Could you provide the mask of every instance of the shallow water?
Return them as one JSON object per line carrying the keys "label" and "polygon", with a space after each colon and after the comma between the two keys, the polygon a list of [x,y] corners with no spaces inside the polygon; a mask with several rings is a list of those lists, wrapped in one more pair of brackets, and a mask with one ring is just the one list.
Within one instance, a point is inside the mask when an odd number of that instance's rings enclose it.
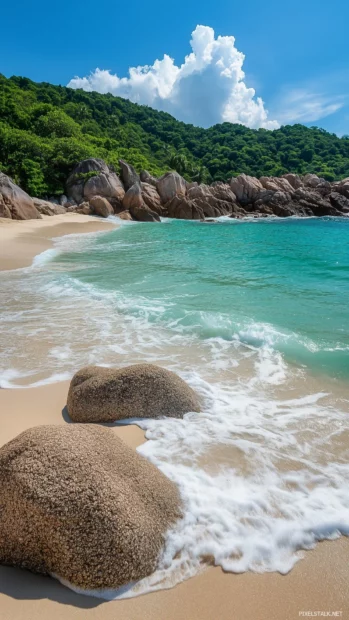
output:
{"label": "shallow water", "polygon": [[186,415],[184,420],[139,421],[149,441],[138,449],[180,485],[186,516],[170,534],[157,574],[123,593],[122,597],[169,586],[197,572],[209,562],[236,573],[248,570],[288,572],[299,558],[299,549],[309,548],[317,541],[349,532],[349,417],[349,219],[272,220],[243,222],[223,219],[215,224],[175,221],[159,224],[126,224],[111,232],[61,238],[54,248],[36,258],[32,267],[0,275],[1,311],[0,315],[1,335],[0,378],[2,387],[36,385],[69,377],[81,366],[94,363],[119,366],[146,360],[176,371],[204,396],[204,413]]}

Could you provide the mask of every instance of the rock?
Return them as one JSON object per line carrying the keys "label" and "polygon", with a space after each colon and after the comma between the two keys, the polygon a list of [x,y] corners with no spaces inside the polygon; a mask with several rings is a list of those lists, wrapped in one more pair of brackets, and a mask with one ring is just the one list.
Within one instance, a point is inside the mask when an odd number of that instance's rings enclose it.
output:
{"label": "rock", "polygon": [[163,209],[161,204],[160,197],[155,187],[149,183],[141,182],[141,187],[142,197],[145,204],[152,210],[161,215],[163,214]]}
{"label": "rock", "polygon": [[299,175],[290,173],[288,174],[282,175],[281,179],[282,178],[286,179],[292,187],[294,189],[298,189],[298,188],[303,186],[303,183]]}
{"label": "rock", "polygon": [[142,196],[141,188],[140,183],[136,183],[128,189],[123,198],[122,203],[123,209],[127,210],[134,207],[137,208],[141,208],[144,204]]}
{"label": "rock", "polygon": [[221,182],[214,182],[210,188],[212,195],[219,200],[225,202],[229,203],[236,204],[236,196],[229,185],[225,183]]}
{"label": "rock", "polygon": [[244,206],[258,199],[261,192],[264,189],[263,186],[257,178],[253,177],[243,174],[242,174],[235,178],[233,177],[230,182],[230,187],[237,199],[240,204]]}
{"label": "rock", "polygon": [[140,178],[133,166],[124,161],[125,160],[120,159],[119,162],[121,169],[121,179],[126,192],[135,184],[140,182]]}
{"label": "rock", "polygon": [[90,201],[90,208],[94,214],[101,217],[106,218],[114,213],[112,206],[106,198],[99,196],[94,196]]}
{"label": "rock", "polygon": [[38,573],[54,575],[81,589],[117,588],[150,575],[156,568],[166,532],[180,516],[180,502],[177,487],[151,463],[121,441],[111,429],[90,425],[44,425],[28,429],[0,449],[0,563],[28,569]]}
{"label": "rock", "polygon": [[59,204],[64,207],[72,206],[70,202],[68,200],[67,195],[66,197],[63,193],[59,198]]}
{"label": "rock", "polygon": [[294,189],[287,179],[283,178],[271,177],[261,177],[260,182],[265,189],[275,191],[281,191],[293,194]]}
{"label": "rock", "polygon": [[234,194],[231,190],[228,185],[221,183],[216,183],[212,186],[208,186],[203,184],[189,189],[187,193],[187,198],[194,201],[196,206],[202,210],[205,217],[217,217],[229,214],[236,208],[236,198]]}
{"label": "rock", "polygon": [[76,212],[85,215],[92,215],[92,211],[88,202],[82,202],[76,210]]}
{"label": "rock", "polygon": [[160,222],[160,216],[155,212],[150,209],[144,203],[140,206],[131,206],[129,209],[130,214],[134,220],[142,222]]}
{"label": "rock", "polygon": [[155,187],[156,189],[156,185],[158,180],[149,173],[148,171],[144,170],[140,172],[140,180],[142,183],[146,183]]}
{"label": "rock", "polygon": [[0,211],[1,217],[11,218],[16,220],[39,219],[42,217],[36,208],[31,197],[12,181],[12,179],[3,173],[0,172]]}
{"label": "rock", "polygon": [[340,211],[342,211],[346,213],[349,212],[349,196],[347,197],[337,192],[331,192],[330,196],[329,194],[329,199],[332,205],[333,206]]}
{"label": "rock", "polygon": [[[101,196],[107,199],[113,206],[121,203],[123,197],[125,192],[122,184],[118,176],[110,170],[108,166],[102,159],[91,158],[82,161],[76,166],[66,182],[66,191],[69,198],[74,200],[79,205],[84,199],[88,201],[95,196]],[[90,176],[94,171],[97,175]]]}
{"label": "rock", "polygon": [[65,208],[58,204],[43,200],[36,198],[32,198],[33,202],[36,208],[40,214],[48,216],[52,216],[57,215],[64,214],[68,211]]}
{"label": "rock", "polygon": [[349,198],[349,178],[346,178],[340,182],[338,186],[337,191],[343,195],[347,198]]}
{"label": "rock", "polygon": [[121,220],[128,220],[132,221],[132,217],[128,210],[126,210],[119,213],[118,216]]}
{"label": "rock", "polygon": [[323,182],[325,182],[325,180],[318,177],[317,175],[308,173],[303,178],[303,184],[307,187],[315,188],[316,187]]}
{"label": "rock", "polygon": [[[205,216],[201,206],[197,205],[195,201],[182,196],[174,196],[165,206],[165,211],[170,218],[182,219],[195,220],[203,220]],[[204,204],[207,206],[206,212],[211,213],[212,211],[207,203]]]}
{"label": "rock", "polygon": [[160,194],[161,203],[165,205],[176,196],[186,196],[186,183],[184,179],[176,172],[169,172],[160,177],[156,185],[159,196]]}
{"label": "rock", "polygon": [[130,418],[157,418],[166,416],[178,418],[182,418],[185,413],[192,411],[200,412],[200,401],[195,392],[176,374],[163,368],[150,364],[140,364],[118,369],[113,369],[95,366],[86,367],[76,373],[73,378],[70,385],[67,404],[70,417],[74,422],[108,422]]}
{"label": "rock", "polygon": [[114,204],[120,205],[125,194],[125,192],[120,180],[115,173],[111,172],[107,174],[102,173],[97,176],[92,177],[87,180],[84,186],[84,198],[89,201],[95,196],[101,196],[105,198],[114,206]]}

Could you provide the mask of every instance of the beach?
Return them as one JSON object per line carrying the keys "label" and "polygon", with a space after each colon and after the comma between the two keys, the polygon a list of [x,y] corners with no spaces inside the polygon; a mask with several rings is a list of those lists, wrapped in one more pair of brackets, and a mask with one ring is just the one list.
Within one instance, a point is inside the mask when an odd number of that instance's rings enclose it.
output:
{"label": "beach", "polygon": [[[121,617],[125,620],[147,619],[152,620],[231,620],[289,620],[309,616],[309,612],[332,612],[332,617],[347,617],[349,613],[349,596],[347,592],[349,540],[343,537],[339,540],[320,542],[313,550],[299,552],[304,556],[286,576],[277,572],[232,574],[223,572],[220,567],[206,568],[202,573],[172,588],[125,600],[108,601],[76,594],[53,579],[40,576],[8,567],[0,567],[0,617],[6,620],[38,620],[42,618],[73,620],[112,620]],[[35,256],[51,248],[53,238],[69,234],[92,233],[115,228],[114,224],[86,216],[69,214],[25,222],[0,222],[0,270],[10,270],[29,266]],[[69,419],[65,410],[69,381],[65,380],[32,387],[21,387],[0,390],[0,407],[1,413],[0,446],[26,429],[41,424],[69,424]],[[113,431],[134,449],[145,443],[144,430],[135,425],[113,426]],[[191,358],[197,359],[194,346]]]}

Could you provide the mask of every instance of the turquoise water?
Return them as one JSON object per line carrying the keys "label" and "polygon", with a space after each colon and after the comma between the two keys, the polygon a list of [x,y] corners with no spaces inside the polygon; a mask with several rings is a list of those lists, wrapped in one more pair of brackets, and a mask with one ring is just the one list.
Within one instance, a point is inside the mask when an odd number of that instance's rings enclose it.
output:
{"label": "turquoise water", "polygon": [[225,220],[212,224],[171,220],[162,224],[130,225],[95,238],[94,244],[85,251],[66,253],[57,258],[62,269],[69,264],[69,276],[102,291],[115,292],[125,300],[123,312],[144,316],[151,322],[166,325],[172,330],[196,334],[200,339],[221,338],[228,341],[236,339],[254,347],[267,346],[281,352],[286,360],[318,372],[341,378],[349,378],[349,219],[315,219],[269,220],[254,222],[240,222]]}

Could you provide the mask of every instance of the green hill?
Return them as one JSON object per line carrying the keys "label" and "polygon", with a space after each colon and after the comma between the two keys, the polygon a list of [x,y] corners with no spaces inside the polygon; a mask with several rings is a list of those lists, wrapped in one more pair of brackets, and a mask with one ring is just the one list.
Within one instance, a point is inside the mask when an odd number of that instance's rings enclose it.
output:
{"label": "green hill", "polygon": [[119,157],[125,159],[139,170],[146,169],[156,176],[173,167],[188,179],[209,182],[216,180],[226,180],[232,176],[244,173],[256,176],[278,176],[287,172],[303,173],[312,172],[331,181],[349,176],[349,137],[339,137],[318,128],[308,128],[301,125],[285,126],[272,132],[264,129],[253,130],[237,124],[224,123],[205,129],[179,122],[168,114],[107,94],[90,93],[45,83],[35,83],[26,78],[18,77],[6,78],[0,74],[0,168],[32,195],[58,194],[63,191],[65,179],[78,161],[91,156],[101,157],[117,169]]}

